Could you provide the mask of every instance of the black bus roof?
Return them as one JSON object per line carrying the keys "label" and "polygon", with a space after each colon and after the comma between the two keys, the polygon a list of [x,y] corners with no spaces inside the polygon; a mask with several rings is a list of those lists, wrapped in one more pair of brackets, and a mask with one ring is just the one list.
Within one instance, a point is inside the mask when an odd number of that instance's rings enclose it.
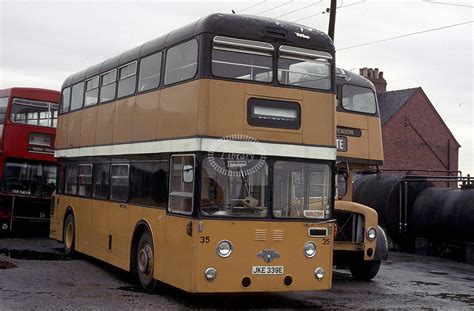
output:
{"label": "black bus roof", "polygon": [[334,56],[335,49],[332,41],[328,35],[316,29],[295,23],[263,17],[247,15],[215,13],[207,16],[187,25],[172,31],[169,33],[126,51],[121,54],[106,60],[70,76],[64,81],[63,88],[71,85],[83,80],[108,71],[142,57],[159,51],[165,48],[186,40],[202,33],[213,33],[221,35],[251,40],[268,42],[266,41],[281,43],[294,46],[320,50],[328,52]]}
{"label": "black bus roof", "polygon": [[337,85],[341,85],[348,84],[364,87],[365,87],[372,89],[375,93],[375,87],[371,81],[364,77],[360,75],[344,69],[340,68],[336,68],[336,78]]}

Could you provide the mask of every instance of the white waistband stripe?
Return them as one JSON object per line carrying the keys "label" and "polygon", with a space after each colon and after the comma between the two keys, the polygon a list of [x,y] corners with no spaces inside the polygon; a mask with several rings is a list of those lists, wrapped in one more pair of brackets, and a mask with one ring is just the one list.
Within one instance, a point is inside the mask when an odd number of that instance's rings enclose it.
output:
{"label": "white waistband stripe", "polygon": [[270,156],[275,156],[332,160],[336,159],[336,147],[325,147],[298,145],[268,143],[266,142],[233,141],[210,138],[186,138],[180,139],[135,143],[104,146],[85,147],[60,150],[55,150],[55,157],[72,157],[95,156],[125,155],[132,154],[174,153],[175,152],[194,152],[199,151],[220,153],[225,152],[243,154],[250,154]]}

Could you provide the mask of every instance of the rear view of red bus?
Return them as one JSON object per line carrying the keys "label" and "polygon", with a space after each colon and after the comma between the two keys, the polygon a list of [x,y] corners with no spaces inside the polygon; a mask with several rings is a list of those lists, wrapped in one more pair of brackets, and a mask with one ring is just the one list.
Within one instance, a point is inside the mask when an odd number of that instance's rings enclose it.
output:
{"label": "rear view of red bus", "polygon": [[57,91],[33,88],[12,88],[0,90],[0,235],[13,232],[25,232],[37,234],[47,232],[50,212],[50,205],[51,195],[55,188],[56,180],[56,162],[54,156],[54,143],[58,109],[60,95]]}

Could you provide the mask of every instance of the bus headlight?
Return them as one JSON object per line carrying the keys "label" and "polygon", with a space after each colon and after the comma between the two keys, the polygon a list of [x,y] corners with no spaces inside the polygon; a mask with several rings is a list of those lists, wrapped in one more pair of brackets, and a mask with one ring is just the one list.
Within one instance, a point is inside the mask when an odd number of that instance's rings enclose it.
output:
{"label": "bus headlight", "polygon": [[217,272],[215,268],[210,267],[205,270],[204,275],[206,279],[206,280],[211,281],[215,279],[217,274]]}
{"label": "bus headlight", "polygon": [[376,230],[372,227],[367,230],[367,236],[368,240],[372,240],[371,241],[375,239],[377,234]]}
{"label": "bus headlight", "polygon": [[314,273],[316,278],[319,280],[320,280],[324,277],[324,273],[325,273],[323,268],[322,267],[318,267],[315,271]]}
{"label": "bus headlight", "polygon": [[310,258],[315,256],[316,252],[316,246],[313,242],[309,241],[311,242],[307,242],[304,246],[304,253],[306,257]]}
{"label": "bus headlight", "polygon": [[223,258],[229,257],[231,254],[233,249],[232,244],[230,241],[225,240],[218,242],[217,251],[218,255]]}

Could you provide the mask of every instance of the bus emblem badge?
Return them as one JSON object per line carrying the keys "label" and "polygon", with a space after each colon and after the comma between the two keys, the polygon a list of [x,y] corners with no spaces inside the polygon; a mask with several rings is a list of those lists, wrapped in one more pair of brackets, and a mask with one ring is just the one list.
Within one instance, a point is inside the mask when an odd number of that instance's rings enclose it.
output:
{"label": "bus emblem badge", "polygon": [[281,257],[279,256],[281,255],[277,252],[273,250],[269,249],[265,249],[261,251],[260,250],[257,254],[257,257],[262,258],[265,262],[269,263],[269,262],[273,261],[273,259]]}

